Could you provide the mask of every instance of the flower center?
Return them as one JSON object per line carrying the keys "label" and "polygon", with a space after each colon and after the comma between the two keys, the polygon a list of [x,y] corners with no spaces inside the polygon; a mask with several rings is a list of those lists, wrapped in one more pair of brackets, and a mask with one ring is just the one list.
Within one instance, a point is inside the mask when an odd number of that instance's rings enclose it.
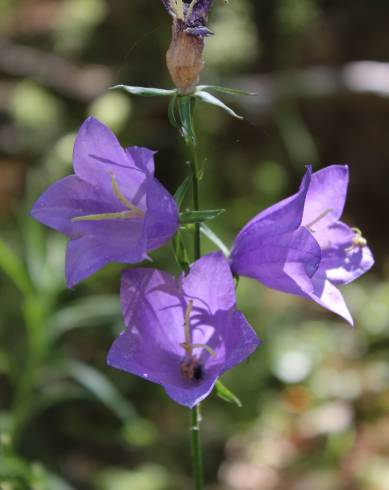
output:
{"label": "flower center", "polygon": [[351,245],[345,249],[346,253],[350,253],[356,249],[360,249],[360,250],[367,246],[367,240],[363,237],[362,232],[359,228],[358,228],[353,227],[352,230],[354,232],[354,236],[351,242]]}
{"label": "flower center", "polygon": [[313,228],[313,226],[322,220],[328,214],[334,210],[331,208],[326,209],[326,210],[319,214],[320,215],[313,220],[313,221],[306,225],[304,226],[312,233],[316,232],[315,231]]}
{"label": "flower center", "polygon": [[118,200],[128,209],[120,212],[106,213],[96,214],[73,217],[72,220],[73,222],[86,221],[98,221],[116,219],[144,218],[144,211],[132,204],[121,192],[116,181],[114,174],[112,174],[112,185],[113,191]]}
{"label": "flower center", "polygon": [[203,377],[203,366],[199,362],[197,356],[193,354],[193,350],[197,348],[205,349],[212,357],[216,357],[216,353],[209,345],[200,343],[192,344],[190,324],[190,317],[193,307],[193,300],[189,300],[185,313],[185,320],[184,324],[185,334],[185,341],[179,345],[185,350],[185,357],[180,366],[183,377],[189,380],[201,380]]}

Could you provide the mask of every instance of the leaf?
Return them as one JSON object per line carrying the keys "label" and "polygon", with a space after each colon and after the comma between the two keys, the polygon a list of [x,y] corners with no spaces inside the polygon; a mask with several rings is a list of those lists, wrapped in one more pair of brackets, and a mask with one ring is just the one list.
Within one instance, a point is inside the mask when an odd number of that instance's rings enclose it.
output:
{"label": "leaf", "polygon": [[229,403],[233,403],[239,407],[240,409],[242,406],[242,404],[238,397],[230,390],[219,380],[217,380],[215,386],[217,394],[220,398]]}
{"label": "leaf", "polygon": [[182,126],[181,131],[184,138],[187,139],[194,145],[196,141],[196,137],[194,131],[192,117],[192,96],[177,96],[177,107],[180,117]]}
{"label": "leaf", "polygon": [[221,86],[213,85],[199,85],[201,86],[197,86],[197,91],[207,91],[209,90],[232,95],[245,96],[255,96],[258,94],[254,92],[249,92],[238,89],[229,88]]}
{"label": "leaf", "polygon": [[108,378],[97,370],[79,361],[71,360],[65,362],[61,365],[63,373],[69,376],[91,393],[116,415],[120,419],[125,423],[130,419],[137,417],[134,409],[131,404],[127,402],[121,394]]}
{"label": "leaf", "polygon": [[220,100],[207,92],[203,91],[199,91],[194,94],[194,97],[196,97],[208,104],[216,106],[222,109],[230,115],[234,117],[239,119],[243,119],[243,117],[239,115],[235,112],[229,107]]}
{"label": "leaf", "polygon": [[179,232],[177,232],[172,241],[175,259],[180,267],[184,272],[188,271],[190,266],[190,262],[187,251],[182,238],[182,234]]}
{"label": "leaf", "polygon": [[143,96],[147,97],[164,96],[174,96],[177,92],[175,88],[170,90],[157,88],[145,87],[132,86],[124,85],[117,85],[110,88],[110,90],[119,89],[125,90],[127,92],[133,95]]}
{"label": "leaf", "polygon": [[204,221],[208,221],[213,219],[217,217],[225,211],[224,209],[218,209],[216,210],[184,211],[180,213],[180,221],[181,225],[193,224],[200,223]]}
{"label": "leaf", "polygon": [[72,486],[64,480],[57,475],[47,471],[45,471],[46,475],[47,487],[47,489],[54,490],[77,490]]}
{"label": "leaf", "polygon": [[193,179],[192,175],[188,175],[184,180],[178,188],[174,195],[176,201],[179,208],[180,208],[182,204],[186,194],[191,184]]}
{"label": "leaf", "polygon": [[30,281],[24,265],[20,259],[10,247],[0,238],[0,267],[4,272],[14,283],[24,295],[29,295],[32,291],[32,289]]}
{"label": "leaf", "polygon": [[206,224],[202,223],[200,225],[200,231],[212,242],[221,250],[226,257],[229,256],[230,252],[229,248],[223,242]]}
{"label": "leaf", "polygon": [[53,315],[50,319],[48,329],[53,338],[56,338],[72,329],[87,326],[103,325],[120,315],[120,305],[118,295],[95,295],[75,301],[69,306],[63,308]]}
{"label": "leaf", "polygon": [[168,118],[171,125],[175,128],[179,128],[179,125],[176,118],[175,108],[176,106],[177,94],[174,94],[171,98],[169,102],[168,109]]}

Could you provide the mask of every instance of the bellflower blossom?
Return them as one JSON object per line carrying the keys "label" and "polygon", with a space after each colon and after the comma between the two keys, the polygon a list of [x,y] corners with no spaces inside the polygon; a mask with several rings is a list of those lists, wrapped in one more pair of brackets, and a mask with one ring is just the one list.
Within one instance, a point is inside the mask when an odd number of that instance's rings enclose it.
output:
{"label": "bellflower blossom", "polygon": [[298,193],[269,208],[258,215],[244,227],[235,240],[231,255],[231,267],[234,272],[257,280],[272,288],[311,299],[346,319],[349,323],[354,324],[341,292],[335,286],[349,283],[370,269],[374,262],[372,254],[359,230],[351,228],[339,220],[344,209],[349,177],[348,165],[332,165],[313,174],[309,165]]}
{"label": "bellflower blossom", "polygon": [[171,43],[166,55],[167,66],[172,79],[175,85],[181,93],[189,93],[193,91],[199,79],[200,73],[203,68],[204,64],[202,56],[204,47],[204,38],[213,33],[207,28],[208,13],[212,4],[212,0],[162,0],[162,3],[173,18],[172,33],[172,38]]}
{"label": "bellflower blossom", "polygon": [[221,253],[213,253],[203,257],[193,264],[188,274],[176,278],[168,273],[153,269],[142,268],[125,271],[122,275],[121,288],[121,300],[124,322],[127,327],[114,342],[109,352],[107,361],[109,365],[163,386],[168,395],[177,402],[188,407],[193,407],[208,396],[219,376],[244,360],[253,353],[259,344],[257,336],[242,314],[236,310],[236,296],[233,278],[228,262]]}
{"label": "bellflower blossom", "polygon": [[135,263],[147,258],[147,252],[161,246],[176,232],[179,220],[177,207],[174,199],[162,185],[154,178],[154,152],[146,148],[134,147],[123,149],[113,133],[104,125],[90,116],[81,127],[75,140],[73,165],[75,174],[66,177],[50,186],[40,197],[33,206],[31,214],[38,221],[61,232],[70,238],[67,249],[65,271],[67,285],[71,287],[110,262]]}

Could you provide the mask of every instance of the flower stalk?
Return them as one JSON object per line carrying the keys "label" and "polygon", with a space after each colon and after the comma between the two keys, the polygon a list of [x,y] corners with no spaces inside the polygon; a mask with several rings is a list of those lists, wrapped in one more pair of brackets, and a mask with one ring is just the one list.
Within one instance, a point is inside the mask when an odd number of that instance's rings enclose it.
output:
{"label": "flower stalk", "polygon": [[[189,96],[178,96],[177,101],[178,112],[180,116],[181,124],[180,130],[185,142],[188,154],[192,175],[192,203],[193,211],[200,211],[199,186],[200,175],[197,148],[197,140],[194,125],[193,118],[195,99]],[[195,486],[195,490],[202,490],[204,484],[202,455],[200,435],[200,424],[201,420],[200,411],[200,406],[199,404],[191,409],[191,430],[192,461]],[[201,256],[201,241],[200,224],[196,223],[194,228],[193,245],[193,257],[194,261],[198,260]]]}

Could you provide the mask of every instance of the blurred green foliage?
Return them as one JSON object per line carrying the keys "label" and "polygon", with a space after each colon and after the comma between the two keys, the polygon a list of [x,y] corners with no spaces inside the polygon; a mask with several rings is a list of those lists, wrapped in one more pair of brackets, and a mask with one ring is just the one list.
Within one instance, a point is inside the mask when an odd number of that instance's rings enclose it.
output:
{"label": "blurred green foliage", "polygon": [[[247,101],[226,96],[228,104],[247,117],[242,123],[205,104],[198,104],[197,121],[205,177],[201,198],[204,209],[222,208],[228,210],[204,228],[203,252],[214,250],[213,231],[229,246],[240,227],[262,208],[294,191],[307,163],[322,164],[349,161],[352,180],[346,213],[349,223],[362,227],[377,257],[377,266],[371,275],[343,289],[356,321],[355,331],[312,304],[268,290],[249,280],[239,280],[238,302],[264,343],[252,358],[222,379],[243,403],[242,409],[213,395],[204,405],[203,437],[208,490],[384,490],[388,489],[389,425],[389,265],[385,221],[389,208],[386,196],[389,177],[389,101],[382,95],[327,88],[325,75],[307,73],[310,84],[295,97],[287,74],[299,74],[314,66],[336,70],[355,60],[387,61],[389,56],[388,5],[386,0],[368,2],[309,0],[232,0],[227,4],[216,0],[209,23],[216,35],[208,39],[203,83],[223,84],[256,91],[259,95]],[[190,487],[190,464],[187,411],[171,403],[159,387],[105,367],[106,350],[122,326],[117,292],[120,266],[111,265],[73,290],[66,290],[63,275],[65,239],[35,223],[27,215],[32,203],[48,184],[71,172],[72,147],[78,127],[90,113],[112,127],[124,145],[137,144],[157,149],[157,176],[174,193],[187,172],[181,142],[166,120],[166,99],[138,99],[107,88],[118,83],[171,88],[163,60],[170,34],[170,19],[156,0],[134,0],[4,0],[0,2],[0,312],[0,490],[168,490]],[[177,273],[170,244],[152,256],[157,266]]]}

